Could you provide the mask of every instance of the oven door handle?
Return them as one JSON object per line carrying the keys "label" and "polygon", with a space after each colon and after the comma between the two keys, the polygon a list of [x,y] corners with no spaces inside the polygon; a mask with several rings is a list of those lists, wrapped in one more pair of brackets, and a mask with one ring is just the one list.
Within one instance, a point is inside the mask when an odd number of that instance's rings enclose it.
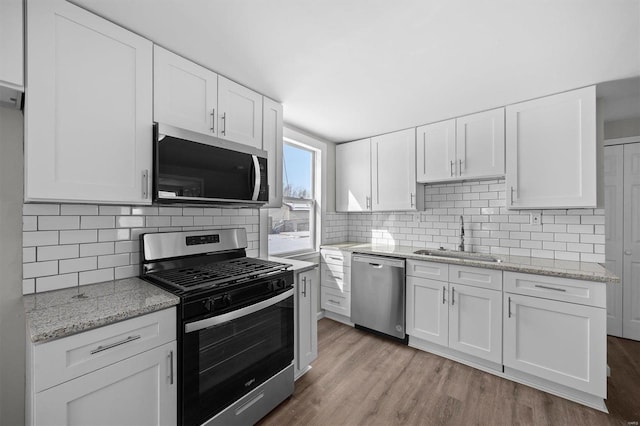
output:
{"label": "oven door handle", "polygon": [[189,333],[201,330],[233,320],[256,312],[278,303],[294,295],[294,290],[291,289],[287,291],[271,298],[243,308],[217,316],[190,323],[185,324],[185,333]]}

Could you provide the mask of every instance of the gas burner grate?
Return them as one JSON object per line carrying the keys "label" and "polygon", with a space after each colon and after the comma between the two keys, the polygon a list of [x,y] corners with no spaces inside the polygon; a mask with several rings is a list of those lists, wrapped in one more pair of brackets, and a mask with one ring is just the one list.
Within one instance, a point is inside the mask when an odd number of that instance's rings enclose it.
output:
{"label": "gas burner grate", "polygon": [[185,290],[191,290],[204,287],[214,288],[232,282],[247,278],[254,277],[276,271],[287,269],[289,265],[280,263],[245,257],[198,265],[191,267],[183,267],[151,273],[148,276],[167,284]]}

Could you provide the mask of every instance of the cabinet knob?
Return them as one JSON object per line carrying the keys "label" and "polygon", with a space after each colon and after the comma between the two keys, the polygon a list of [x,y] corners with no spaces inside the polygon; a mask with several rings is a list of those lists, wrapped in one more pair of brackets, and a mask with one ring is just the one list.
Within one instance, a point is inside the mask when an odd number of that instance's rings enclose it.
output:
{"label": "cabinet knob", "polygon": [[625,250],[624,253],[626,255],[630,255],[628,256],[632,255],[632,251],[630,250]]}

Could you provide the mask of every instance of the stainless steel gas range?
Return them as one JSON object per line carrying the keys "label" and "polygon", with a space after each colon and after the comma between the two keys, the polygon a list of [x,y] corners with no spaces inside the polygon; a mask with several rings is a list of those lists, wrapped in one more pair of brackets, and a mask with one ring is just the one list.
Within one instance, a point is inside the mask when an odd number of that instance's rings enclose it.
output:
{"label": "stainless steel gas range", "polygon": [[181,300],[178,311],[178,417],[180,425],[229,425],[254,423],[292,394],[294,375],[294,337],[293,272],[287,269],[289,265],[246,257],[247,240],[245,229],[227,229],[211,231],[176,232],[145,234],[141,236],[142,256],[141,277],[179,296]]}

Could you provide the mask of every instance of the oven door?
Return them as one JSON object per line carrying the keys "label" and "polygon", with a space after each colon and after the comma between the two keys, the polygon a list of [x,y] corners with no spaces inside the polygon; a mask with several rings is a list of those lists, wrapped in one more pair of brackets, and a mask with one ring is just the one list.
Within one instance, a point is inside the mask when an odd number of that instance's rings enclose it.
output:
{"label": "oven door", "polygon": [[282,293],[249,306],[220,315],[185,324],[182,345],[182,423],[186,425],[200,425],[249,392],[291,364],[294,356],[294,311],[293,288]]}

